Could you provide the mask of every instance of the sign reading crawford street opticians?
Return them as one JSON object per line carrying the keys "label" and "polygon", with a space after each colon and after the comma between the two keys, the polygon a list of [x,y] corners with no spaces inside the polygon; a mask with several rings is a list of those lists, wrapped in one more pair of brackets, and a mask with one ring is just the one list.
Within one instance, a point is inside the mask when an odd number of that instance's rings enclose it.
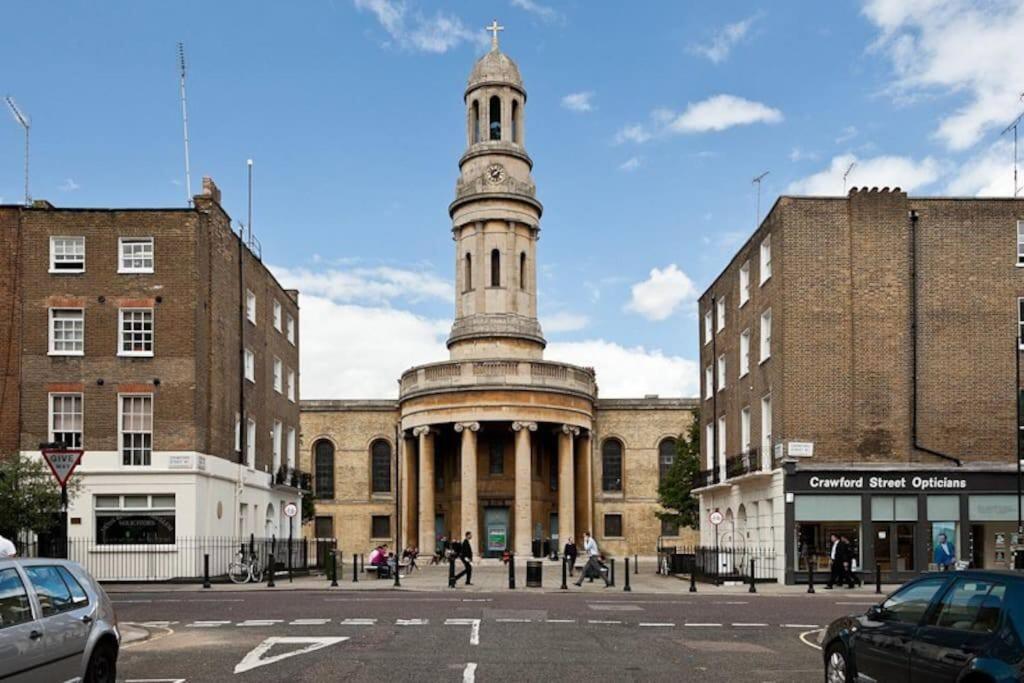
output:
{"label": "sign reading crawford street opticians", "polygon": [[807,482],[809,489],[822,490],[851,490],[855,491],[866,490],[921,491],[946,490],[965,490],[969,487],[966,478],[944,475],[922,474],[899,474],[845,475],[837,473],[824,473],[820,474],[810,474]]}

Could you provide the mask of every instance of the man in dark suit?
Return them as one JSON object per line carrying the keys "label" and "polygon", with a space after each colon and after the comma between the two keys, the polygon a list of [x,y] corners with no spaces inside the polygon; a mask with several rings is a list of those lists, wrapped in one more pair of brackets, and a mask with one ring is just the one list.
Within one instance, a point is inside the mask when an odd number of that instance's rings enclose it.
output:
{"label": "man in dark suit", "polygon": [[829,555],[830,559],[830,574],[828,582],[824,589],[832,589],[834,584],[843,582],[845,575],[844,559],[849,552],[837,535],[833,533],[830,536]]}
{"label": "man in dark suit", "polygon": [[463,542],[458,546],[458,557],[463,565],[464,569],[453,577],[450,582],[450,587],[454,588],[458,581],[462,576],[466,576],[466,586],[471,585],[473,552],[471,543],[472,533],[467,531]]}

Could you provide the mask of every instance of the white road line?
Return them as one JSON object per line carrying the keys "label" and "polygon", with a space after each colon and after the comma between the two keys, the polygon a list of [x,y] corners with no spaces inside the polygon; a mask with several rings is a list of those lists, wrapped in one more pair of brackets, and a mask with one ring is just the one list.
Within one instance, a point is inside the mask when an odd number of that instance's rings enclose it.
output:
{"label": "white road line", "polygon": [[427,625],[430,621],[427,619],[396,619],[396,625],[401,626],[414,626]]}
{"label": "white road line", "polygon": [[463,676],[463,683],[475,683],[475,672],[477,667],[477,663],[467,663]]}
{"label": "white road line", "polygon": [[180,623],[177,621],[148,621],[146,622],[140,622],[139,626],[140,625],[146,627],[161,628],[165,628],[171,626],[169,625]]}
{"label": "white road line", "polygon": [[471,626],[470,645],[479,645],[480,619],[463,619],[465,618],[453,619],[450,618],[445,620],[445,625],[467,625]]}
{"label": "white road line", "polygon": [[642,622],[637,625],[643,627],[673,627],[676,625],[673,623],[658,623],[650,622],[646,623]]}
{"label": "white road line", "polygon": [[232,623],[229,621],[197,621],[187,624],[187,627],[200,628],[213,628],[221,626]]}
{"label": "white road line", "polygon": [[749,604],[749,602],[743,601],[717,601],[712,604],[733,605],[744,605]]}
{"label": "white road line", "polygon": [[238,623],[237,625],[241,627],[269,626],[283,622],[283,619],[256,619],[252,620],[246,620]]}
{"label": "white road line", "polygon": [[819,625],[803,624],[782,624],[781,626],[785,628],[796,628],[813,629],[820,628]]}
{"label": "white road line", "polygon": [[723,625],[720,623],[700,623],[694,622],[696,623],[685,623],[684,626],[691,627],[720,627]]}
{"label": "white road line", "polygon": [[801,633],[799,636],[800,641],[809,646],[820,651],[822,648],[818,645],[807,640],[805,637],[814,633],[818,633],[822,629],[817,629],[815,630],[809,631]]}
{"label": "white road line", "polygon": [[588,620],[588,624],[620,624],[623,622],[616,620]]}
{"label": "white road line", "polygon": [[576,619],[547,619],[545,623],[576,623]]}
{"label": "white road line", "polygon": [[330,619],[324,618],[310,618],[308,619],[296,619],[290,622],[290,625],[299,626],[324,625],[330,622]]}
{"label": "white road line", "polygon": [[338,623],[341,625],[362,626],[376,625],[377,619],[374,618],[347,618]]}
{"label": "white road line", "polygon": [[475,599],[477,598],[469,599],[465,598],[460,601],[465,602],[491,602],[494,600],[485,598],[481,599]]}
{"label": "white road line", "polygon": [[511,618],[498,618],[494,621],[502,623],[531,623],[532,621],[531,619]]}
{"label": "white road line", "polygon": [[732,623],[731,625],[734,627],[767,627],[767,623]]}

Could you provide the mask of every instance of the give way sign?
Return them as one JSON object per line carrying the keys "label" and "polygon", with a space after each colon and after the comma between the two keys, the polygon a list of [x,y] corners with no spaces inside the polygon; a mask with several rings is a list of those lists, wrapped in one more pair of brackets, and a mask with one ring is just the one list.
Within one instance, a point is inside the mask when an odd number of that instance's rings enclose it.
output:
{"label": "give way sign", "polygon": [[50,468],[54,476],[62,487],[66,485],[67,481],[74,470],[80,462],[84,451],[80,449],[43,449],[42,454]]}

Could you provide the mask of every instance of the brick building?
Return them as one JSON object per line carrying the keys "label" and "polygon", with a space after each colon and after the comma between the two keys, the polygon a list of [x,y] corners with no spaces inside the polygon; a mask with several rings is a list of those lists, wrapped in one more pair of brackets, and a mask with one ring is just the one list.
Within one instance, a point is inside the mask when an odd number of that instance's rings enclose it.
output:
{"label": "brick building", "polygon": [[300,477],[293,476],[298,438],[298,292],[283,290],[258,257],[231,228],[215,184],[207,178],[191,209],[59,209],[42,200],[25,206],[0,206],[0,409],[0,453],[39,454],[40,443],[59,441],[85,451],[79,471],[84,488],[69,510],[71,536],[91,539],[99,546],[138,542],[165,546],[182,537],[281,534],[288,526],[281,509],[288,502],[298,502]]}
{"label": "brick building", "polygon": [[656,515],[658,479],[675,457],[677,439],[689,426],[695,401],[683,399],[600,400],[593,369],[544,359],[545,342],[537,316],[537,251],[543,207],[537,199],[525,142],[526,91],[517,65],[498,48],[496,37],[491,51],[475,64],[464,92],[466,149],[460,158],[455,200],[449,206],[455,250],[455,317],[448,343],[450,359],[409,369],[400,377],[397,401],[303,401],[301,462],[314,473],[314,494],[317,499],[316,536],[336,538],[343,552],[362,552],[383,543],[432,551],[438,538],[474,534],[476,551],[487,558],[511,551],[525,557],[552,540],[559,544],[592,530],[606,553],[653,555],[660,539],[673,546],[693,539],[695,533],[663,525]]}
{"label": "brick building", "polygon": [[[941,533],[954,548],[957,559],[985,567],[1006,567],[1017,539],[1016,341],[1024,321],[1024,199],[910,198],[901,190],[852,190],[847,197],[783,197],[699,300],[703,455],[701,537],[705,544],[774,546],[779,579],[805,580],[809,561],[826,570],[830,533],[849,536],[861,568],[881,567],[886,578],[899,579],[934,566]],[[716,509],[724,518],[716,528],[708,519]]]}

